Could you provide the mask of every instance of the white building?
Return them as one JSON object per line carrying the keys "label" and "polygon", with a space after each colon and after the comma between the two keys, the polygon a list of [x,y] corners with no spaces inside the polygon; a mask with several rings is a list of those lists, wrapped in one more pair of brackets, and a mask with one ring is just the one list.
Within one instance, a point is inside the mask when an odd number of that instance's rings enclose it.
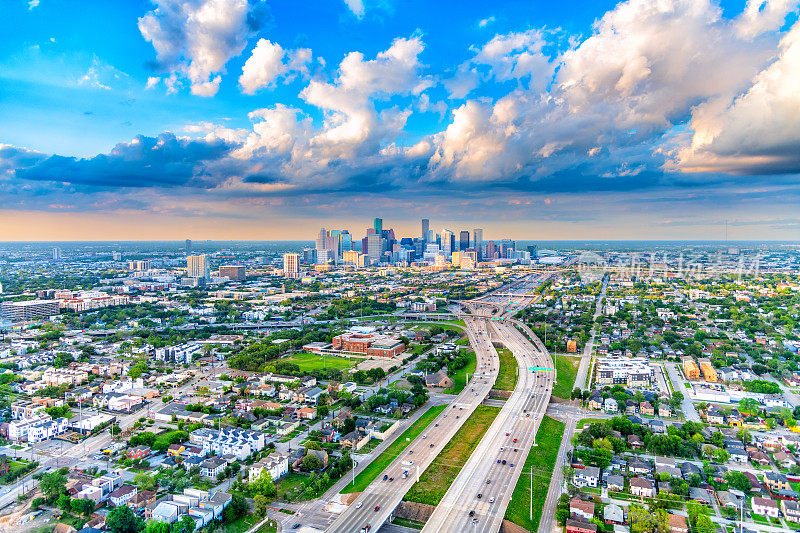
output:
{"label": "white building", "polygon": [[289,461],[287,456],[274,452],[267,457],[251,465],[248,474],[248,481],[252,482],[259,478],[264,470],[267,470],[273,481],[277,480],[289,472]]}

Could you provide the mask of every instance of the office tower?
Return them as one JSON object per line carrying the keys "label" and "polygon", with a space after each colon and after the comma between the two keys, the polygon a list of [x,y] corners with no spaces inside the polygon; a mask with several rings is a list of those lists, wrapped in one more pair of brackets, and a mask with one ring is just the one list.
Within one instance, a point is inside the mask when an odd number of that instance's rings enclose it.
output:
{"label": "office tower", "polygon": [[357,251],[353,250],[348,250],[343,252],[343,264],[358,267],[360,262],[359,259],[363,254]]}
{"label": "office tower", "polygon": [[453,249],[454,235],[452,231],[444,229],[440,235],[441,245],[441,249],[445,254],[449,255],[454,251]]}
{"label": "office tower", "polygon": [[299,278],[299,259],[300,257],[298,253],[285,253],[283,256],[283,263],[284,277],[293,279]]}
{"label": "office tower", "polygon": [[133,260],[128,262],[128,266],[130,270],[135,271],[145,271],[150,270],[151,264],[149,260]]}
{"label": "office tower", "polygon": [[326,238],[326,244],[325,248],[331,252],[331,257],[335,264],[339,264],[339,259],[341,256],[341,237],[342,233],[341,230],[331,230],[328,234]]}
{"label": "office tower", "polygon": [[486,253],[485,258],[488,259],[494,259],[496,256],[496,246],[494,242],[489,240],[486,244]]}
{"label": "office tower", "polygon": [[0,303],[0,319],[15,322],[34,320],[40,318],[46,318],[59,314],[59,300],[27,300],[29,301],[11,302],[4,302]]}
{"label": "office tower", "polygon": [[221,265],[219,268],[219,277],[228,277],[232,281],[244,281],[246,278],[246,269],[244,265]]}
{"label": "office tower", "polygon": [[436,239],[434,230],[429,230],[427,235],[426,242],[427,243],[431,243],[436,242]]}
{"label": "office tower", "polygon": [[207,279],[210,277],[210,263],[207,255],[191,255],[187,257],[187,277]]}
{"label": "office tower", "polygon": [[370,263],[379,261],[383,251],[382,248],[382,240],[381,235],[377,233],[374,233],[367,236],[367,249],[366,254],[370,262]]}
{"label": "office tower", "polygon": [[374,218],[374,223],[373,227],[374,229],[376,234],[381,235],[383,230],[383,225],[382,227],[383,222],[382,218]]}
{"label": "office tower", "polygon": [[451,262],[454,267],[460,267],[462,262],[462,258],[466,252],[456,251],[452,252],[452,257]]}
{"label": "office tower", "polygon": [[465,251],[469,248],[470,238],[470,231],[460,231],[459,238],[459,251]]}
{"label": "office tower", "polygon": [[62,259],[62,253],[60,248],[56,246],[53,250],[52,254],[52,258],[55,262]]}
{"label": "office tower", "polygon": [[318,251],[327,249],[326,247],[327,241],[326,236],[327,238],[327,231],[323,226],[320,230],[316,239],[316,250]]}
{"label": "office tower", "polygon": [[483,258],[483,230],[479,228],[475,228],[473,231],[473,246],[477,252],[478,260],[480,262]]}
{"label": "office tower", "polygon": [[421,224],[421,236],[422,240],[426,240],[428,239],[429,227],[429,219],[422,219]]}
{"label": "office tower", "polygon": [[186,239],[185,242],[185,252],[187,256],[192,254],[192,242],[190,239]]}
{"label": "office tower", "polygon": [[118,252],[113,252],[112,255],[112,259],[115,261],[120,261],[122,257],[122,254]]}
{"label": "office tower", "polygon": [[303,250],[302,257],[303,263],[308,264],[314,264],[316,261],[316,249],[312,248],[304,248]]}
{"label": "office tower", "polygon": [[530,254],[530,258],[535,260],[538,256],[538,250],[537,245],[529,245],[528,247],[527,245],[527,250]]}
{"label": "office tower", "polygon": [[352,251],[352,236],[347,229],[341,232],[341,236],[340,245],[342,253],[346,251]]}

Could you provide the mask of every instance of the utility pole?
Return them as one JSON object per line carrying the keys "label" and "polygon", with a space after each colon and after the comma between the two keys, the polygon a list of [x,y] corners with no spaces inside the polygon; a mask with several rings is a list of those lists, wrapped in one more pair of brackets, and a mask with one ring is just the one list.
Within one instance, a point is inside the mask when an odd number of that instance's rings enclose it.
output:
{"label": "utility pole", "polygon": [[529,520],[533,521],[532,520],[532,500],[533,496],[532,492],[533,470],[533,465],[531,465],[530,476],[530,492],[529,499],[530,503]]}

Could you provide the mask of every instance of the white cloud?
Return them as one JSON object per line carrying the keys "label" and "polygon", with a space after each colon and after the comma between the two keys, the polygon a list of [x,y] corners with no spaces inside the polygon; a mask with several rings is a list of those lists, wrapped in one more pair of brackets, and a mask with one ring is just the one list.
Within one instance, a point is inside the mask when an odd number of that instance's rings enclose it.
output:
{"label": "white cloud", "polygon": [[495,16],[490,16],[479,21],[478,25],[481,29],[492,23],[496,20]]}
{"label": "white cloud", "polygon": [[97,89],[107,90],[111,90],[111,83],[122,78],[127,78],[127,74],[106,63],[102,62],[96,55],[92,60],[92,64],[83,76],[78,79],[78,85],[87,86]]}
{"label": "white cloud", "polygon": [[39,6],[40,2],[40,0],[29,0],[28,5],[28,9],[31,10]]}
{"label": "white cloud", "polygon": [[260,39],[253,51],[251,56],[245,63],[242,70],[242,74],[239,79],[239,83],[244,93],[253,94],[258,90],[272,85],[276,78],[286,71],[286,67],[283,62],[285,53],[282,47],[278,44],[265,39]]}
{"label": "white cloud", "polygon": [[258,29],[263,6],[259,3],[251,3],[246,0],[155,0],[156,8],[139,19],[138,26],[143,37],[152,43],[157,53],[157,57],[162,66],[174,72],[179,72],[190,80],[192,93],[202,96],[213,96],[218,90],[224,68],[229,59],[240,54],[246,46],[248,37]]}
{"label": "white cloud", "polygon": [[503,35],[497,35],[476,52],[473,63],[490,65],[492,74],[499,80],[519,79],[530,76],[534,85],[541,88],[552,76],[554,66],[548,57],[544,55],[542,51],[546,43],[543,32],[536,29],[532,29],[522,32],[514,32]]}
{"label": "white cloud", "polygon": [[[260,39],[253,51],[250,58],[244,64],[242,74],[239,79],[239,83],[244,93],[253,94],[260,89],[272,86],[282,76],[291,79],[291,75],[299,73],[305,76],[309,74],[308,65],[312,60],[312,53],[310,49],[305,48],[286,51],[278,44],[265,39]],[[284,61],[288,55],[288,62]]]}
{"label": "white cloud", "polygon": [[800,172],[800,58],[800,23],[796,23],[780,42],[779,58],[758,74],[749,88],[734,98],[718,98],[699,105],[693,111],[690,125],[694,133],[690,145],[680,149],[670,167],[688,171],[709,171],[743,173]]}
{"label": "white cloud", "polygon": [[145,88],[148,89],[154,88],[157,84],[158,85],[161,80],[159,77],[148,77]]}
{"label": "white cloud", "polygon": [[764,33],[778,30],[784,23],[788,14],[792,12],[797,12],[798,0],[748,0],[744,11],[735,21],[737,33],[744,38],[751,39]]}
{"label": "white cloud", "polygon": [[359,18],[363,17],[365,13],[365,9],[363,4],[363,0],[344,0],[347,6],[354,15]]}

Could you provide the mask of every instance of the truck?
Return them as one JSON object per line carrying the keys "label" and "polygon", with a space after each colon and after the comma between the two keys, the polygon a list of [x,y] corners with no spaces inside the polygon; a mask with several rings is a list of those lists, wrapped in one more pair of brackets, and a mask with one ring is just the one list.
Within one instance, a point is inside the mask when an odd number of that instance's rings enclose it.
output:
{"label": "truck", "polygon": [[413,465],[413,461],[402,461],[402,465],[405,466],[411,466]]}

